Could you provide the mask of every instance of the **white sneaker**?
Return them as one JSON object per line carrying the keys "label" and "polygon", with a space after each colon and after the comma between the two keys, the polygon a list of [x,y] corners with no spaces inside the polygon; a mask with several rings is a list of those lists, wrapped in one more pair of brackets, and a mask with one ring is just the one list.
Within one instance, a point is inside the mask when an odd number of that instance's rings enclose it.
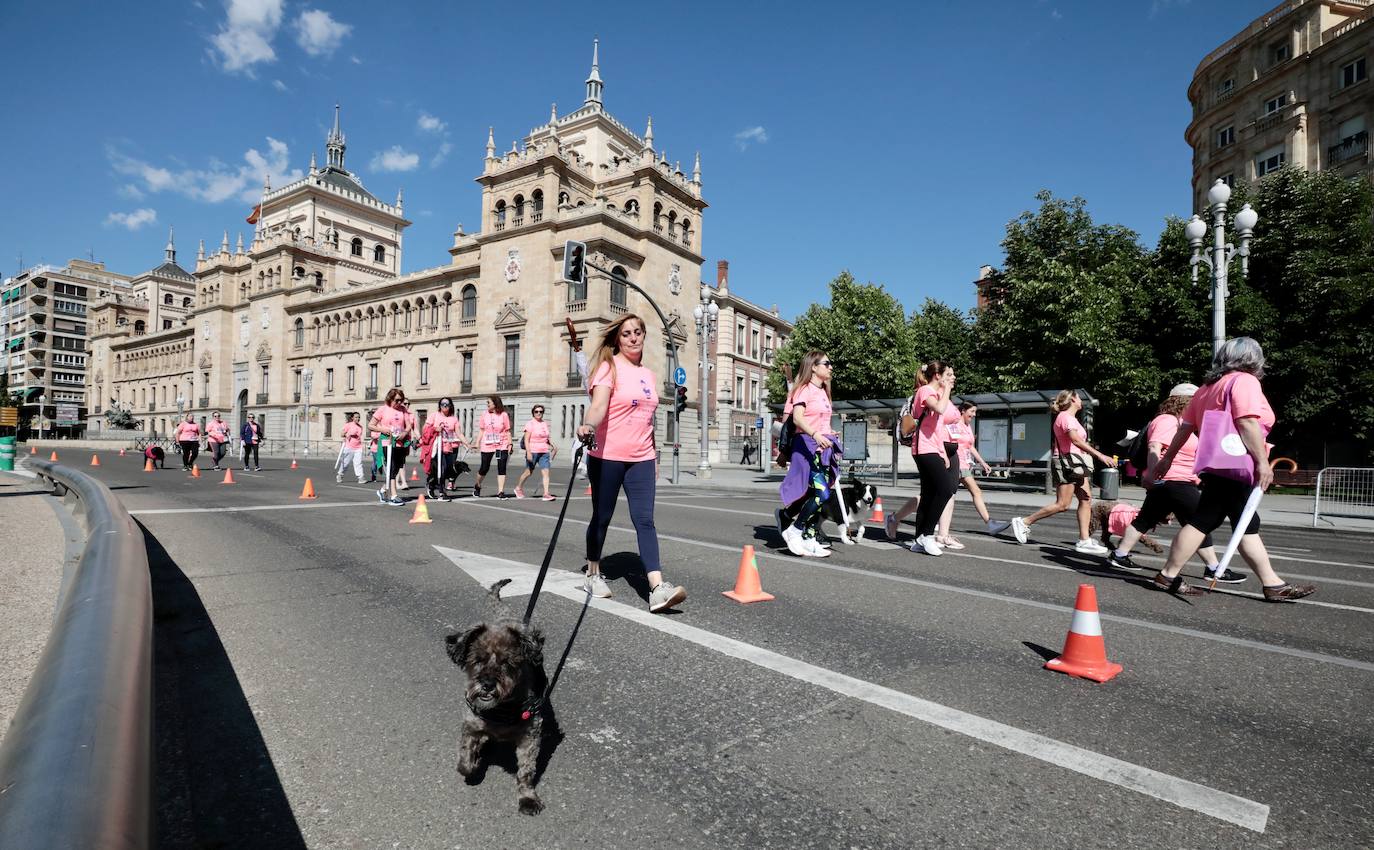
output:
{"label": "white sneaker", "polygon": [[919,535],[911,546],[911,552],[923,551],[926,555],[939,556],[943,554],[943,550],[931,535]]}
{"label": "white sneaker", "polygon": [[1029,538],[1028,527],[1022,518],[1018,517],[1014,517],[1011,521],[1010,525],[1016,540],[1019,544],[1023,544],[1027,543]]}
{"label": "white sneaker", "polygon": [[889,540],[893,541],[897,540],[899,526],[895,514],[888,514],[885,518],[884,528],[886,536]]}
{"label": "white sneaker", "polygon": [[599,598],[611,598],[613,594],[605,581],[600,574],[588,575],[581,586],[584,591],[590,588],[592,596]]}
{"label": "white sneaker", "polygon": [[990,520],[987,524],[988,533],[991,535],[996,535],[1008,529],[1012,524],[1008,521]]}
{"label": "white sneaker", "polygon": [[1075,551],[1082,554],[1101,556],[1107,554],[1109,550],[1099,542],[1091,539],[1084,539],[1078,541],[1075,545]]}
{"label": "white sneaker", "polygon": [[793,525],[789,525],[783,532],[782,537],[788,549],[792,554],[800,556],[807,556],[813,554],[807,545],[802,530]]}
{"label": "white sneaker", "polygon": [[828,557],[832,554],[831,550],[826,548],[813,538],[803,538],[803,544],[808,550],[807,554],[820,558]]}
{"label": "white sneaker", "polygon": [[342,474],[336,473],[335,479],[337,484],[341,484],[343,479]]}
{"label": "white sneaker", "polygon": [[684,601],[688,597],[685,588],[673,585],[665,580],[651,590],[649,601],[649,609],[653,614],[672,608]]}

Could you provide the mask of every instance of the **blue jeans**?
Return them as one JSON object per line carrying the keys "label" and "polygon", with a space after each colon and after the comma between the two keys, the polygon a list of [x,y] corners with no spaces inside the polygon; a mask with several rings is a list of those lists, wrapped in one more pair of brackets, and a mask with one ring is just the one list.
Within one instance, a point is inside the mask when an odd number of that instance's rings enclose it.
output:
{"label": "blue jeans", "polygon": [[586,551],[588,561],[600,561],[607,531],[615,510],[618,495],[623,487],[636,533],[639,551],[646,573],[661,570],[659,548],[654,519],[654,505],[656,490],[656,464],[654,460],[627,462],[588,457],[588,473],[592,488],[593,512],[586,534]]}

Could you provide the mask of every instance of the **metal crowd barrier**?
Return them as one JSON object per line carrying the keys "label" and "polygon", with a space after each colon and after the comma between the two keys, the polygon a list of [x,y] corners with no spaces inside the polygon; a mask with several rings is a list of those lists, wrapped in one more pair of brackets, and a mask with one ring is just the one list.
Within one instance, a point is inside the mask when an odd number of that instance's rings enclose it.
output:
{"label": "metal crowd barrier", "polygon": [[1374,468],[1324,468],[1317,475],[1313,517],[1313,527],[1317,526],[1321,516],[1349,518],[1374,519]]}
{"label": "metal crowd barrier", "polygon": [[51,634],[0,749],[0,848],[138,850],[150,846],[152,806],[152,604],[149,570],[143,536],[125,509],[101,482],[59,463],[29,459],[25,465],[65,497],[88,534],[85,549],[59,603]]}

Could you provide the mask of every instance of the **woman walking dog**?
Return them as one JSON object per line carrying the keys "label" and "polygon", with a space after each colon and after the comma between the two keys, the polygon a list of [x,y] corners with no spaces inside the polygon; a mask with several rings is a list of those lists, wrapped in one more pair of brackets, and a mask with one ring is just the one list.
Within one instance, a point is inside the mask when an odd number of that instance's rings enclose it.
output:
{"label": "woman walking dog", "polygon": [[408,442],[413,426],[411,417],[405,405],[406,399],[404,392],[399,388],[393,388],[387,394],[384,404],[375,410],[368,423],[368,430],[378,435],[379,451],[385,453],[387,466],[384,487],[376,491],[379,500],[382,504],[399,505],[404,504],[397,494],[397,475],[403,473],[408,450]]}
{"label": "woman walking dog", "polygon": [[583,586],[602,599],[612,595],[599,570],[606,534],[615,510],[617,498],[623,488],[637,537],[639,552],[649,589],[649,610],[656,613],[673,608],[686,600],[687,591],[663,580],[654,517],[657,469],[654,423],[658,400],[658,377],[642,363],[646,328],[638,316],[627,313],[607,328],[589,364],[591,403],[577,432],[580,438],[596,437],[587,465],[592,488],[593,513],[586,534],[588,576]]}
{"label": "woman walking dog", "polygon": [[782,530],[782,536],[791,554],[808,557],[829,557],[830,551],[819,544],[816,533],[821,519],[820,509],[826,500],[831,483],[828,472],[836,438],[830,427],[833,410],[830,396],[834,362],[821,351],[810,351],[802,358],[796,380],[784,406],[784,419],[790,419],[796,429],[788,471],[778,491],[784,507],[778,513],[779,524],[787,523]]}

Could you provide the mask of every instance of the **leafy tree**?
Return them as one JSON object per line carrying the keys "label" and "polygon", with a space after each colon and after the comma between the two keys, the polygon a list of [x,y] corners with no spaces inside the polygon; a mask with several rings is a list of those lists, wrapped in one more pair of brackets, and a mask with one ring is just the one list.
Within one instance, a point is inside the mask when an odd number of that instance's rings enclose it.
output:
{"label": "leafy tree", "polygon": [[130,411],[112,407],[106,409],[105,414],[107,428],[113,430],[128,430],[135,429],[139,427],[137,422]]}
{"label": "leafy tree", "polygon": [[[810,350],[825,351],[835,362],[834,397],[848,399],[900,397],[908,391],[916,360],[911,328],[901,304],[880,285],[858,282],[845,270],[830,283],[830,305],[814,304],[796,320],[792,336],[776,353],[775,366],[788,365],[795,372],[803,356]],[[767,385],[770,401],[778,403],[784,400],[786,392],[785,380],[778,368],[769,373]]]}
{"label": "leafy tree", "polygon": [[977,392],[991,388],[974,354],[974,335],[972,319],[961,311],[935,299],[927,298],[919,312],[913,311],[909,321],[917,365],[936,357],[954,366],[958,377],[956,392],[962,394]]}

